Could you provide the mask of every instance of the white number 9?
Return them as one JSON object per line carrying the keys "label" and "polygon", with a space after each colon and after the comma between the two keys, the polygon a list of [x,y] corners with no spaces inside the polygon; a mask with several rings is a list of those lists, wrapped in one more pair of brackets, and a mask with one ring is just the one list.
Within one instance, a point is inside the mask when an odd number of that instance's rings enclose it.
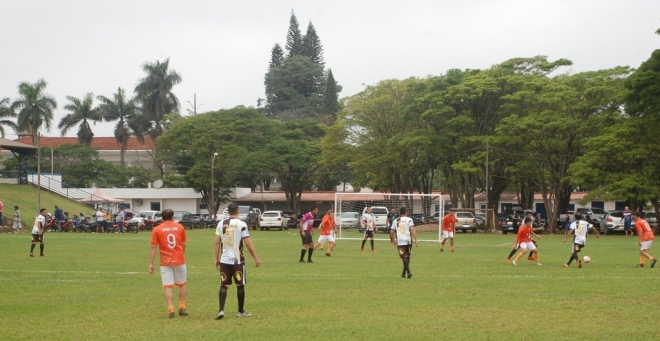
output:
{"label": "white number 9", "polygon": [[176,246],[176,236],[172,234],[168,234],[167,237],[168,246],[170,249],[174,249]]}

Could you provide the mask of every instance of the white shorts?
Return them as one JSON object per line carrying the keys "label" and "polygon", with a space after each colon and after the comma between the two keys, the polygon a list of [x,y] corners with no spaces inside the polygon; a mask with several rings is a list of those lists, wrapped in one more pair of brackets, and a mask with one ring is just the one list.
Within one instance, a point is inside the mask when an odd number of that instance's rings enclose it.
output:
{"label": "white shorts", "polygon": [[160,266],[161,275],[163,287],[167,288],[171,288],[175,285],[180,287],[186,284],[187,275],[187,271],[186,264],[174,266]]}
{"label": "white shorts", "polygon": [[452,231],[444,231],[443,229],[442,234],[442,239],[453,238],[454,236],[454,232]]}
{"label": "white shorts", "polygon": [[318,243],[322,244],[326,242],[336,243],[335,242],[335,240],[333,236],[331,235],[320,235],[318,239]]}
{"label": "white shorts", "polygon": [[653,240],[649,240],[651,241],[642,241],[641,244],[640,250],[643,251],[649,250],[652,244],[653,244]]}
{"label": "white shorts", "polygon": [[532,251],[536,250],[536,247],[533,242],[523,242],[519,244],[519,248],[529,250],[527,251]]}
{"label": "white shorts", "polygon": [[13,223],[13,228],[16,229],[22,229],[22,226],[20,221],[16,222]]}

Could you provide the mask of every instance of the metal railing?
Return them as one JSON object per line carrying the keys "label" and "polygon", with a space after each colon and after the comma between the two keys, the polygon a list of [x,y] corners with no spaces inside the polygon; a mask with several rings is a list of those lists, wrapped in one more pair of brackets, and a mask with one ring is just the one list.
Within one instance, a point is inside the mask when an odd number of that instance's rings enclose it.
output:
{"label": "metal railing", "polygon": [[[70,199],[78,201],[83,200],[88,201],[87,203],[92,205],[95,203],[108,203],[104,198],[100,197],[66,184],[60,181],[41,175],[41,188],[60,195]],[[30,174],[28,177],[28,182],[36,186],[38,185],[36,174]]]}

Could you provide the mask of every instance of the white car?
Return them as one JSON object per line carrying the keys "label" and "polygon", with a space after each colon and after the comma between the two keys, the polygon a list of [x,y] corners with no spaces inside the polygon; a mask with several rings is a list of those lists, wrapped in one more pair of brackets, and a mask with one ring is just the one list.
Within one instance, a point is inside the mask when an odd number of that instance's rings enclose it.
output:
{"label": "white car", "polygon": [[272,228],[279,228],[279,230],[288,229],[288,218],[286,218],[282,211],[265,211],[261,216],[259,225],[261,230],[269,230]]}
{"label": "white car", "polygon": [[145,219],[150,219],[152,220],[160,216],[161,212],[162,211],[140,211],[131,219],[127,222],[130,223],[143,223]]}
{"label": "white car", "polygon": [[359,228],[360,225],[360,221],[361,217],[358,212],[342,212],[339,221],[339,227],[343,229],[358,228]]}

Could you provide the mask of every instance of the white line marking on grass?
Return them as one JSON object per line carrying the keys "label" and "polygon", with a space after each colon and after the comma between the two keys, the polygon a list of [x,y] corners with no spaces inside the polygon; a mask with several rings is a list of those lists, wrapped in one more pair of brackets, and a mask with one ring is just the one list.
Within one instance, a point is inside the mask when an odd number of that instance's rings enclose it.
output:
{"label": "white line marking on grass", "polygon": [[495,246],[497,247],[509,245],[511,245],[511,243],[506,243],[497,245]]}
{"label": "white line marking on grass", "polygon": [[38,273],[67,273],[90,274],[105,274],[128,275],[132,275],[139,274],[142,272],[116,272],[94,271],[68,271],[46,270],[8,270],[0,269],[0,272],[15,272]]}

